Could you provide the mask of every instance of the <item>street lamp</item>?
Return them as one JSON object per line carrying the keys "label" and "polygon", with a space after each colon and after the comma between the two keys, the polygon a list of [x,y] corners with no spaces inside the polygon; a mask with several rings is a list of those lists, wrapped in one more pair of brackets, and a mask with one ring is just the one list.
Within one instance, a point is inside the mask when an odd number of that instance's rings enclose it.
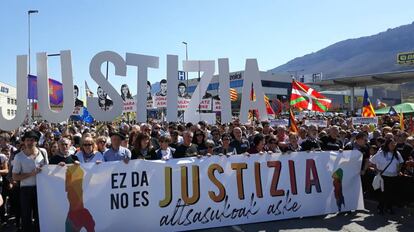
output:
{"label": "street lamp", "polygon": [[29,64],[28,69],[29,75],[31,72],[31,64],[30,60],[31,56],[31,41],[30,37],[31,29],[30,19],[31,14],[36,14],[40,11],[36,10],[29,10],[28,13],[28,58]]}
{"label": "street lamp", "polygon": [[[36,10],[30,10],[26,13],[28,13],[28,72],[30,75],[31,71],[31,43],[30,34],[31,30],[30,17],[31,14],[36,14],[40,11]],[[34,119],[34,109],[33,102],[34,104],[34,99],[32,99],[32,105],[31,103],[32,111],[32,119]]]}

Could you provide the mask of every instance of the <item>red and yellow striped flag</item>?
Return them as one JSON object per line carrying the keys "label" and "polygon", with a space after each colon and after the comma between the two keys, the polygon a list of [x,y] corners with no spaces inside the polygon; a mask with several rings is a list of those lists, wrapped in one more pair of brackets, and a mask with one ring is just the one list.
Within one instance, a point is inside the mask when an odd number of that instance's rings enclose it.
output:
{"label": "red and yellow striped flag", "polygon": [[290,111],[289,118],[289,131],[292,132],[296,132],[294,133],[298,132],[298,128],[295,120],[295,116],[292,110],[292,108],[290,108],[289,111]]}
{"label": "red and yellow striped flag", "polygon": [[237,101],[238,99],[238,95],[236,89],[232,88],[230,88],[230,100],[233,101]]}

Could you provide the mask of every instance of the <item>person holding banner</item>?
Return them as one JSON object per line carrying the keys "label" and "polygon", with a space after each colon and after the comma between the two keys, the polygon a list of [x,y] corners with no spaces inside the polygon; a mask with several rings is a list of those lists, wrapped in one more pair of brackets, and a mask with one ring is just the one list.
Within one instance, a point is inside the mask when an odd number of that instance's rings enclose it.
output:
{"label": "person holding banner", "polygon": [[95,151],[96,144],[93,138],[91,137],[85,137],[81,140],[81,144],[80,149],[74,156],[75,159],[80,163],[94,163],[98,164],[104,161],[104,159],[103,154],[99,151]]}
{"label": "person holding banner", "polygon": [[197,145],[193,144],[192,142],[193,138],[193,134],[192,132],[187,130],[188,131],[184,131],[183,136],[183,143],[177,147],[176,151],[173,155],[173,158],[180,158],[197,156],[198,154],[198,152]]}
{"label": "person holding banner", "polygon": [[[26,148],[17,154],[14,159],[14,164],[12,172],[12,177],[14,181],[20,181],[20,202],[21,206],[22,228],[23,231],[39,231],[39,224],[37,200],[36,180],[36,176],[41,170],[43,166],[48,164],[47,153],[43,148],[38,148],[37,144],[40,138],[39,132],[31,131],[26,131],[22,139]],[[34,227],[32,224],[32,214],[34,221]]]}
{"label": "person holding banner", "polygon": [[239,154],[247,153],[247,152],[250,147],[249,141],[243,138],[242,135],[242,131],[240,127],[235,127],[233,130],[233,135],[234,139],[233,140],[230,144],[230,146],[235,148],[238,155]]}
{"label": "person holding banner", "polygon": [[221,137],[221,145],[215,148],[214,150],[214,154],[219,155],[224,155],[228,156],[236,154],[236,149],[230,145],[231,137],[231,135],[227,133],[224,133]]}
{"label": "person holding banner", "polygon": [[265,151],[264,146],[265,148],[265,140],[263,134],[256,134],[253,138],[253,145],[248,151],[249,154],[263,154]]}
{"label": "person holding banner", "polygon": [[163,135],[159,137],[160,148],[152,155],[151,159],[156,160],[156,159],[161,160],[168,160],[173,158],[173,155],[175,151],[176,150],[168,145],[171,143],[171,137],[167,135]]}
{"label": "person holding banner", "polygon": [[49,164],[53,164],[58,165],[56,164],[63,166],[66,164],[72,164],[76,161],[75,160],[71,153],[69,149],[71,146],[71,142],[69,139],[65,138],[61,138],[58,142],[58,153],[50,158]]}
{"label": "person holding banner", "polygon": [[308,127],[308,131],[307,138],[301,143],[302,151],[321,150],[320,142],[318,139],[318,130],[317,126],[313,125],[311,125]]}
{"label": "person holding banner", "polygon": [[153,159],[155,156],[155,151],[150,140],[151,138],[148,134],[142,133],[138,133],[138,134],[134,142],[133,148],[131,152],[132,154],[131,159]]}
{"label": "person holding banner", "polygon": [[289,152],[296,152],[301,151],[302,148],[301,147],[298,143],[298,140],[299,138],[297,133],[292,132],[290,133],[289,134],[289,140],[288,145],[286,151]]}
{"label": "person holding banner", "polygon": [[111,140],[111,146],[104,154],[104,160],[105,162],[112,161],[118,161],[122,160],[123,162],[127,164],[131,158],[131,153],[129,149],[121,146],[122,141],[125,140],[126,135],[120,132],[112,132],[110,136]]}

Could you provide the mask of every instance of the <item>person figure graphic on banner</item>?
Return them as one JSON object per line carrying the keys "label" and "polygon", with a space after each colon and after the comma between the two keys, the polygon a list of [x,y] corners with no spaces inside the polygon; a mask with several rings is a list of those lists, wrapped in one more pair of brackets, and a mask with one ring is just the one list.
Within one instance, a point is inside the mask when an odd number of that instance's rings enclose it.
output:
{"label": "person figure graphic on banner", "polygon": [[66,220],[65,224],[65,228],[67,232],[80,231],[83,227],[89,232],[95,232],[95,222],[89,210],[84,207],[83,198],[83,186],[84,172],[79,164],[75,164],[67,167],[66,173],[65,186],[65,190],[67,193],[67,198],[69,205],[69,209]]}
{"label": "person figure graphic on banner", "polygon": [[112,100],[111,100],[107,98],[107,93],[101,88],[103,87],[98,86],[97,90],[98,100],[99,107],[104,110],[108,110],[112,107],[113,103]]}
{"label": "person figure graphic on banner", "polygon": [[75,106],[76,108],[81,107],[85,106],[84,105],[83,101],[78,98],[79,94],[79,89],[77,85],[74,85],[74,89],[73,92],[74,90]]}
{"label": "person figure graphic on banner", "polygon": [[133,100],[133,98],[130,92],[130,90],[127,84],[123,84],[121,87],[121,96],[124,102],[126,102],[128,100]]}
{"label": "person figure graphic on banner", "polygon": [[160,82],[160,91],[156,93],[156,96],[167,96],[167,81],[166,79],[162,79]]}
{"label": "person figure graphic on banner", "polygon": [[187,91],[187,87],[185,83],[182,82],[178,84],[178,97],[181,98],[187,99],[191,99],[191,97],[188,93]]}

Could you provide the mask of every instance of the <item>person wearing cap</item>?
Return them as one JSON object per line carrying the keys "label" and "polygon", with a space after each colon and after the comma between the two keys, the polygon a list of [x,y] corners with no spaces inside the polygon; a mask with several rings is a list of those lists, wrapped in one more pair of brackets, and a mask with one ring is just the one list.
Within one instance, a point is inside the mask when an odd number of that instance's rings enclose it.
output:
{"label": "person wearing cap", "polygon": [[114,132],[110,134],[111,141],[111,145],[109,149],[104,153],[104,160],[105,162],[112,161],[118,161],[122,160],[126,163],[128,163],[131,158],[131,151],[127,148],[121,146],[122,141],[124,140],[126,136],[122,133],[118,132]]}
{"label": "person wearing cap", "polygon": [[[17,154],[14,159],[14,164],[12,172],[12,177],[14,181],[20,181],[20,201],[21,207],[22,229],[24,231],[39,231],[38,209],[37,204],[36,176],[41,170],[43,165],[48,165],[47,153],[45,149],[36,147],[40,137],[39,132],[29,131],[24,133],[23,139],[25,147],[26,148]],[[32,226],[32,213],[35,224]]]}

